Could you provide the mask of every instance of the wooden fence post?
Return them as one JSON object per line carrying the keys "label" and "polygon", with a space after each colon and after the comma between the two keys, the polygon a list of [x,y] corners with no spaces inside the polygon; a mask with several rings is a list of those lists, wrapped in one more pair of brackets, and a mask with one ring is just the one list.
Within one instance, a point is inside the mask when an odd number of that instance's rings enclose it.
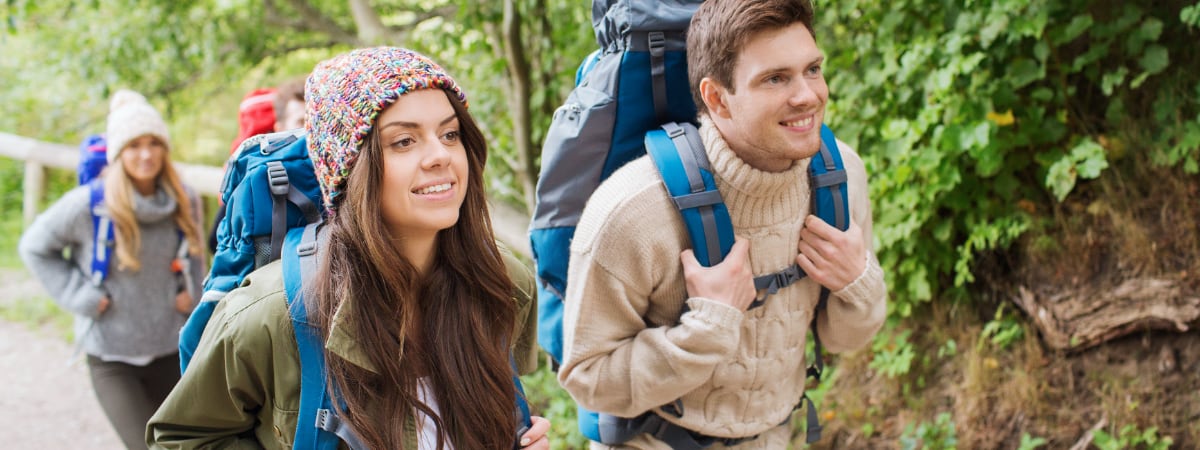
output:
{"label": "wooden fence post", "polygon": [[45,180],[46,176],[45,169],[39,162],[32,160],[26,160],[25,163],[23,179],[23,212],[24,226],[27,227],[33,222],[39,212],[40,204],[45,196],[46,184]]}

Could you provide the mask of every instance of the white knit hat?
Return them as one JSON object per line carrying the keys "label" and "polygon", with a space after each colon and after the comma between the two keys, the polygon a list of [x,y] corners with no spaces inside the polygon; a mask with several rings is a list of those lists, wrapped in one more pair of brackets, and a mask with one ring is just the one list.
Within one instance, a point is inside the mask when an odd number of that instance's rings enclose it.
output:
{"label": "white knit hat", "polygon": [[107,121],[107,159],[110,164],[116,160],[122,150],[132,141],[144,135],[152,135],[160,139],[169,151],[170,145],[168,129],[160,114],[148,102],[144,96],[134,91],[122,89],[113,94],[110,101],[110,111]]}

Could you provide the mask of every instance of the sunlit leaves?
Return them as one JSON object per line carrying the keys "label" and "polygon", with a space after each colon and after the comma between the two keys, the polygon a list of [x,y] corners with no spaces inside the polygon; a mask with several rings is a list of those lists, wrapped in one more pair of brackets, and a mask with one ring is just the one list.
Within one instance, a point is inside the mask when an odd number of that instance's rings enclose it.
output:
{"label": "sunlit leaves", "polygon": [[1108,164],[1104,150],[1099,144],[1090,139],[1082,139],[1066,154],[1051,165],[1046,176],[1045,184],[1059,201],[1063,200],[1074,187],[1078,179],[1089,179],[1096,178],[1103,169],[1107,168]]}
{"label": "sunlit leaves", "polygon": [[893,313],[903,316],[924,299],[957,295],[971,281],[975,254],[1008,245],[1029,227],[1030,214],[1052,210],[1037,203],[1063,201],[1085,181],[1099,176],[1108,166],[1109,158],[1094,136],[1127,125],[1130,115],[1163,117],[1153,136],[1156,143],[1138,142],[1139,148],[1163,163],[1200,167],[1200,125],[1189,119],[1200,116],[1200,95],[1165,90],[1169,79],[1194,87],[1200,75],[1179,66],[1184,51],[1195,57],[1194,45],[1180,27],[1200,20],[1200,6],[1171,10],[1172,6],[1126,3],[1102,10],[1083,0],[1002,0],[911,4],[846,0],[828,4],[818,12],[820,42],[828,58],[832,127],[844,141],[854,142],[870,169],[879,251],[892,288]]}

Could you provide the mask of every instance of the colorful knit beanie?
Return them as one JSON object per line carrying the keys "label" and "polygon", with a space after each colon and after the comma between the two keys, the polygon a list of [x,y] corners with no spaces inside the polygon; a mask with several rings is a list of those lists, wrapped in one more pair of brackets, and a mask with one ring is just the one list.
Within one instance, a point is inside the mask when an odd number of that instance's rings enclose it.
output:
{"label": "colorful knit beanie", "polygon": [[466,95],[443,69],[427,57],[407,49],[392,47],[378,47],[351,51],[318,64],[308,78],[305,89],[308,148],[323,195],[323,202],[329,214],[333,214],[335,201],[344,193],[345,183],[358,157],[364,139],[370,131],[379,113],[405,93],[423,89],[436,88],[449,91],[466,105]]}
{"label": "colorful knit beanie", "polygon": [[151,135],[157,137],[169,151],[170,147],[169,133],[166,125],[156,109],[150,105],[144,96],[134,91],[122,89],[113,94],[110,101],[110,112],[107,119],[107,130],[106,137],[108,141],[107,159],[110,164],[117,159],[121,151],[132,141],[144,135]]}

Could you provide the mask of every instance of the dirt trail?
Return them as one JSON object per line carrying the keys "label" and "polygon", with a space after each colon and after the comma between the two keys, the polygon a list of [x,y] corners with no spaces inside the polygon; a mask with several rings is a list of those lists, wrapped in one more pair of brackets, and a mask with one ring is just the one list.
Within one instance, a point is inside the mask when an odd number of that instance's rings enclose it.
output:
{"label": "dirt trail", "polygon": [[[31,330],[28,325],[0,320],[0,447],[11,449],[35,449],[68,448],[105,450],[124,448],[110,426],[93,394],[85,363],[81,360],[67,364],[74,348],[49,330]],[[36,295],[44,295],[39,285],[28,277],[24,270],[5,270],[0,273],[0,305]]]}

